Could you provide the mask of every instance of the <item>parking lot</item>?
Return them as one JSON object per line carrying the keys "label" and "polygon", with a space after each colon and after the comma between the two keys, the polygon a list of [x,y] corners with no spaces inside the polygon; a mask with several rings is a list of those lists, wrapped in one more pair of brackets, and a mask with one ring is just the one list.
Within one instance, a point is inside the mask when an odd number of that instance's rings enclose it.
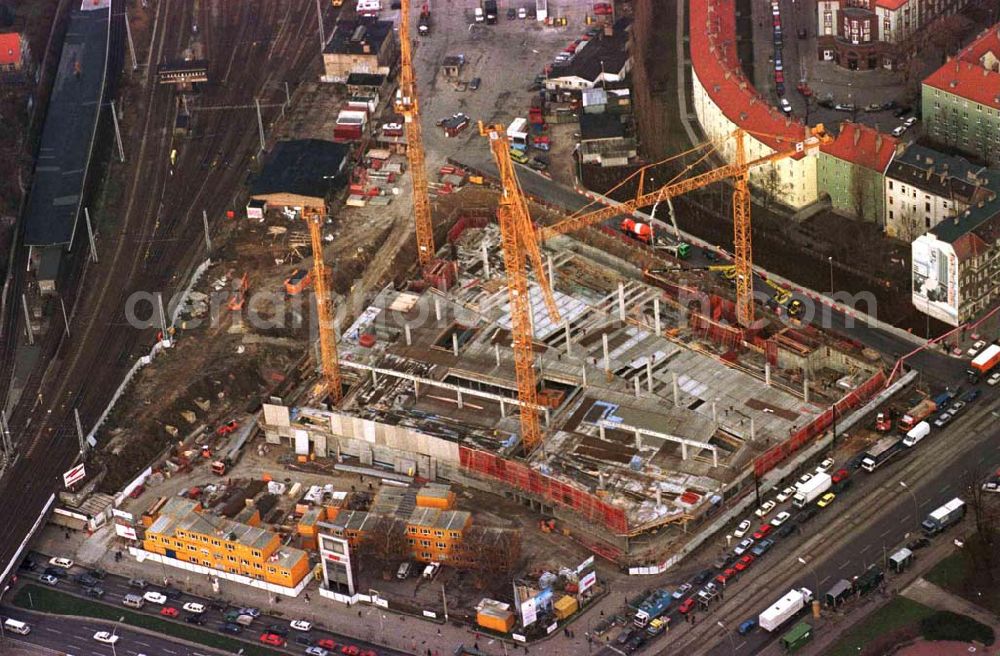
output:
{"label": "parking lot", "polygon": [[[476,130],[476,121],[510,123],[515,117],[526,117],[534,91],[529,90],[535,79],[563,48],[587,30],[586,16],[593,3],[577,0],[548,3],[549,16],[566,19],[566,26],[548,26],[530,18],[508,18],[509,9],[516,11],[523,6],[534,8],[534,3],[514,0],[499,0],[499,21],[493,25],[474,23],[473,8],[479,5],[469,0],[431,0],[432,28],[429,37],[413,37],[428,167],[438,167],[448,157],[460,155],[465,162],[486,162],[490,156],[483,137]],[[467,128],[454,137],[447,137],[435,122],[458,112],[466,113],[471,119]],[[574,146],[563,137],[575,130],[558,130],[550,156],[553,161],[567,156]],[[464,63],[456,77],[450,79],[441,71],[445,57],[464,55]],[[474,78],[480,78],[479,89],[472,91],[467,84]]]}

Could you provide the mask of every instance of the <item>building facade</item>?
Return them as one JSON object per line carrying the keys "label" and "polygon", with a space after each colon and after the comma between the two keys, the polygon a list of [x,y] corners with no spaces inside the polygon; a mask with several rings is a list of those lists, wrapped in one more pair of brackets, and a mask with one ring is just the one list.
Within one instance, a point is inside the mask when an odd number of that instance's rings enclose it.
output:
{"label": "building facade", "polygon": [[[732,133],[739,127],[754,134],[744,133],[744,148],[748,161],[778,152],[796,151],[806,138],[807,130],[803,123],[786,117],[759,95],[743,74],[737,54],[734,3],[730,0],[690,0],[690,22],[693,92],[693,102],[700,125],[708,138],[720,144],[719,153],[727,161],[734,161],[736,146]],[[804,152],[797,153],[770,166],[751,169],[751,183],[795,210],[817,201],[817,179],[816,158]]]}
{"label": "building facade", "polygon": [[834,61],[839,65],[852,70],[871,70],[879,67],[896,68],[898,56],[897,46],[918,33],[921,29],[940,17],[955,14],[967,4],[969,0],[820,0],[817,4],[817,43],[819,60]]}
{"label": "building facade", "polygon": [[923,146],[913,144],[895,156],[887,169],[885,179],[885,230],[889,236],[908,241],[912,241],[945,220],[955,217],[976,203],[987,200],[1000,190],[992,188],[993,179],[983,167],[974,165],[964,158],[947,155]]}
{"label": "building facade", "polygon": [[832,142],[821,146],[817,162],[817,174],[819,191],[828,195],[834,210],[855,219],[883,225],[885,220],[884,207],[884,174],[898,146],[898,140],[860,124],[846,122],[841,125],[840,135]]}
{"label": "building facade", "polygon": [[189,499],[177,497],[170,499],[146,531],[143,541],[143,549],[159,555],[212,569],[241,575],[292,589],[310,572],[308,554],[299,549],[282,546],[280,537],[275,533],[222,518],[203,514],[199,503]]}
{"label": "building facade", "polygon": [[986,31],[957,55],[923,81],[921,97],[922,113],[926,133],[935,142],[979,158],[991,165],[1000,164],[1000,23]]}
{"label": "building facade", "polygon": [[391,21],[368,21],[355,20],[338,22],[323,51],[324,81],[337,82],[345,82],[352,73],[388,75],[398,53],[395,37],[394,26]]}

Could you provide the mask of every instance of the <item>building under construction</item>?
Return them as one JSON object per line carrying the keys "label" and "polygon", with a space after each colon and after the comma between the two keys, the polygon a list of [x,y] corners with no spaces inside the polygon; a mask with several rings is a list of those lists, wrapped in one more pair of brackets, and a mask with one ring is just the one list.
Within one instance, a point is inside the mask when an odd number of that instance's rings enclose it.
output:
{"label": "building under construction", "polygon": [[[297,453],[333,458],[347,466],[375,467],[409,477],[471,485],[518,500],[570,527],[576,537],[598,552],[622,562],[635,563],[635,537],[642,536],[646,556],[654,539],[660,555],[734,496],[753,493],[753,481],[830,425],[832,405],[845,412],[885,383],[879,356],[809,327],[781,325],[748,337],[734,326],[735,303],[710,291],[714,278],[703,272],[650,273],[585,243],[564,237],[549,242],[546,263],[562,323],[551,322],[537,282],[530,283],[539,408],[545,438],[526,455],[520,439],[519,402],[511,341],[511,317],[497,225],[486,216],[462,216],[448,237],[458,273],[449,289],[384,289],[342,334],[337,348],[347,390],[340,407],[332,410],[308,396],[265,405],[263,422],[268,442],[292,444]],[[618,242],[616,238],[592,231],[597,238]],[[657,531],[669,524],[687,529]]]}

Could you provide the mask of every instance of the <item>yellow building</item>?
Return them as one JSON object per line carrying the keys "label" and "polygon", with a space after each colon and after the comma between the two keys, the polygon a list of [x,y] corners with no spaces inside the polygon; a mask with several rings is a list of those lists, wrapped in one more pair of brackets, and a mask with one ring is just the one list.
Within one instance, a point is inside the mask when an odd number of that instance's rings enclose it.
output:
{"label": "yellow building", "polygon": [[464,533],[472,523],[471,513],[464,511],[443,511],[436,508],[417,507],[407,521],[407,538],[413,550],[413,558],[420,562],[443,562],[452,560],[464,538]]}
{"label": "yellow building", "polygon": [[429,483],[423,487],[417,492],[416,503],[417,507],[437,508],[443,510],[449,510],[453,508],[456,500],[456,495],[448,485]]}
{"label": "yellow building", "polygon": [[226,519],[202,514],[198,503],[188,499],[174,497],[164,505],[146,532],[142,547],[147,551],[213,569],[238,574],[285,587],[295,587],[310,570],[306,551],[282,546],[278,535],[269,531]]}

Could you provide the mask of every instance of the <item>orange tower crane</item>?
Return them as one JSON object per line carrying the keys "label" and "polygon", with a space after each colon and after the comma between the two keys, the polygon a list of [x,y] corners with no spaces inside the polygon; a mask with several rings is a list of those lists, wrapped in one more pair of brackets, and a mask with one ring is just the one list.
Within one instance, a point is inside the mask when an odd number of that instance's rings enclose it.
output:
{"label": "orange tower crane", "polygon": [[498,210],[498,216],[511,312],[512,336],[518,397],[521,403],[520,414],[521,436],[524,451],[529,452],[542,441],[542,432],[538,416],[538,392],[534,366],[533,335],[528,279],[525,267],[530,259],[550,317],[557,324],[561,319],[551,289],[545,275],[539,247],[525,198],[519,184],[510,154],[510,145],[503,125],[485,125],[479,122],[480,134],[489,138],[490,147],[499,171],[502,190]]}
{"label": "orange tower crane", "polygon": [[336,405],[342,400],[342,388],[339,361],[333,317],[332,299],[329,295],[327,274],[323,256],[322,226],[325,212],[310,208],[305,208],[303,214],[309,229],[313,254],[313,282],[317,308],[317,314],[322,370],[328,394]]}
{"label": "orange tower crane", "polygon": [[611,201],[606,207],[587,213],[570,217],[553,225],[539,229],[539,238],[543,240],[559,234],[569,233],[623,214],[631,214],[639,208],[651,205],[725,179],[735,178],[733,198],[734,244],[734,259],[737,289],[737,320],[742,327],[749,327],[754,323],[751,212],[749,185],[749,172],[754,167],[779,161],[802,153],[815,154],[821,144],[828,143],[832,140],[821,124],[811,128],[804,141],[795,143],[791,149],[776,152],[748,161],[745,154],[744,137],[748,134],[757,135],[737,128],[732,135],[736,142],[734,162],[690,177],[669,183],[649,193],[643,191],[644,171],[640,169],[638,190],[634,198],[622,203]]}
{"label": "orange tower crane", "polygon": [[412,57],[412,46],[410,38],[410,0],[402,0],[400,12],[400,51],[401,57],[400,82],[395,101],[395,111],[404,117],[408,164],[412,182],[414,214],[418,258],[421,266],[425,266],[433,259],[435,251],[424,149],[423,145],[416,80]]}

